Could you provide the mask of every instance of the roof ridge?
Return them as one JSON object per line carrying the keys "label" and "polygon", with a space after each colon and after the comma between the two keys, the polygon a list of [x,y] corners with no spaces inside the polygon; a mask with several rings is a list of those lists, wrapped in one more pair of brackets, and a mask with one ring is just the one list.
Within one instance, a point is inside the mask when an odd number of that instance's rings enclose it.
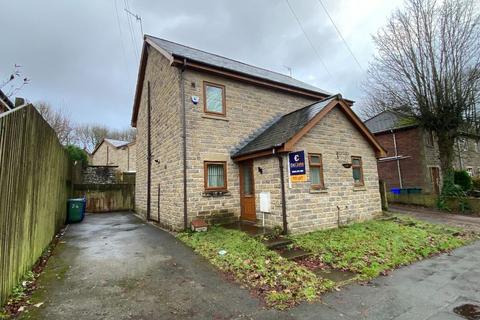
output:
{"label": "roof ridge", "polygon": [[226,57],[219,54],[210,52],[200,49],[196,48],[176,42],[162,38],[157,37],[149,35],[146,34],[145,36],[165,41],[194,50],[200,51],[207,54],[214,55],[221,58],[236,62],[241,64],[259,69],[270,72],[275,73],[279,75],[299,81],[309,85],[311,85],[298,79],[279,72],[275,71],[262,67],[261,67],[248,63],[238,60]]}

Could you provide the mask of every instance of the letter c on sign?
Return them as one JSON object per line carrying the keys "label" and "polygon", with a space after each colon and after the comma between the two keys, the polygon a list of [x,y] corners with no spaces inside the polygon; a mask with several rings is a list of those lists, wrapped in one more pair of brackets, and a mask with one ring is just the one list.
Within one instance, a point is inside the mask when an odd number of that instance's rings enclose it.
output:
{"label": "letter c on sign", "polygon": [[294,158],[294,159],[296,162],[299,161],[299,155],[295,155]]}

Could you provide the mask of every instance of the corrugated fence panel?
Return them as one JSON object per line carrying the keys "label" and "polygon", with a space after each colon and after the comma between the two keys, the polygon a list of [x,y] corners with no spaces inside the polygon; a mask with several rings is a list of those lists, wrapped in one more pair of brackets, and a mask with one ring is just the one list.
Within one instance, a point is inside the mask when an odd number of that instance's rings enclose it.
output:
{"label": "corrugated fence panel", "polygon": [[59,142],[55,133],[32,105],[28,105],[0,115],[0,304],[4,303],[12,289],[31,268],[64,223],[66,218],[66,200],[70,193],[69,184],[71,166],[67,153]]}

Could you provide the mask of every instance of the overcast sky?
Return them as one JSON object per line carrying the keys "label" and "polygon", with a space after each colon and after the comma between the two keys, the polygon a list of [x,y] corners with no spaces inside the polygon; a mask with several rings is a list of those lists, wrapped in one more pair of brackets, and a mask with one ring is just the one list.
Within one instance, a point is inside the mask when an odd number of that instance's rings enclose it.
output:
{"label": "overcast sky", "polygon": [[[102,123],[114,128],[129,127],[142,39],[139,23],[133,18],[129,20],[124,10],[126,6],[142,17],[144,33],[149,34],[279,72],[289,74],[287,66],[292,69],[293,77],[334,93],[340,92],[345,97],[358,101],[363,97],[360,85],[375,50],[371,37],[386,21],[391,12],[402,5],[402,0],[322,0],[361,65],[361,69],[348,52],[322,8],[318,0],[289,0],[318,53],[313,50],[293,16],[285,0],[200,1],[118,0],[77,1],[0,0],[0,38],[2,42],[0,53],[0,84],[8,79],[16,64],[21,65],[20,72],[32,80],[16,94],[32,101],[44,101],[67,112],[79,123]],[[8,85],[2,89],[7,92],[12,89]]]}

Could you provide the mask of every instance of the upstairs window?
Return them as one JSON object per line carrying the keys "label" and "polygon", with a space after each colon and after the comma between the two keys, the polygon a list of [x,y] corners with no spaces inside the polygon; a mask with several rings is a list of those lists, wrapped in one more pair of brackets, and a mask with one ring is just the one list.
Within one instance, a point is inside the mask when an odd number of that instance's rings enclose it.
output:
{"label": "upstairs window", "polygon": [[205,190],[210,191],[224,191],[227,189],[226,172],[226,162],[222,161],[204,161],[204,182]]}
{"label": "upstairs window", "polygon": [[362,161],[361,157],[353,156],[352,159],[352,171],[354,183],[355,186],[364,186],[364,181],[363,172]]}
{"label": "upstairs window", "polygon": [[204,82],[204,112],[206,113],[218,115],[225,116],[226,112],[225,103],[225,87],[222,85],[206,82]]}
{"label": "upstairs window", "polygon": [[315,190],[324,189],[323,166],[322,159],[322,155],[320,154],[309,154],[308,156],[309,160],[310,176],[311,189],[317,189]]}

